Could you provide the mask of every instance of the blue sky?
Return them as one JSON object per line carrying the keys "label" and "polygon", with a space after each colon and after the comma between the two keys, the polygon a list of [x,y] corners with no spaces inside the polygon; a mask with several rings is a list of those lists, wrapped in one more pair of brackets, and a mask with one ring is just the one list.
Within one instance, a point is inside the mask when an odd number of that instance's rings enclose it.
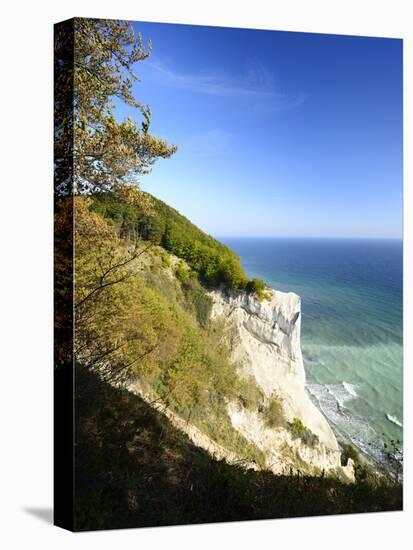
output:
{"label": "blue sky", "polygon": [[[150,105],[153,111],[152,133],[178,145],[178,152],[170,159],[156,163],[151,174],[142,178],[142,187],[174,207],[213,236],[402,237],[402,40],[146,23],[135,23],[145,40],[153,40],[152,56],[135,67],[141,82],[135,83],[135,95],[141,101]],[[118,106],[117,116],[122,117],[131,111]]]}

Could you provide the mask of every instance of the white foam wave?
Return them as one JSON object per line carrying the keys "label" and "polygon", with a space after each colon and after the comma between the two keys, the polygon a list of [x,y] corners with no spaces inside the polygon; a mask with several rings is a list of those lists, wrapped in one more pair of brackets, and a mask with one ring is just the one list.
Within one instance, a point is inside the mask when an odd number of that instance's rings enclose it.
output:
{"label": "white foam wave", "polygon": [[[351,412],[344,404],[344,401],[354,399],[355,387],[347,388],[343,384],[308,384],[306,387],[311,398],[315,404],[327,418],[338,435],[339,435],[345,440],[349,441],[365,455],[369,457],[379,464],[388,464],[388,457],[385,451],[384,443],[378,435],[376,431],[370,423],[370,418],[366,417],[362,417]],[[402,425],[396,416],[386,415],[387,419],[392,422],[401,427]]]}
{"label": "white foam wave", "polygon": [[396,416],[393,416],[389,414],[386,414],[386,416],[387,420],[396,425],[402,428],[403,426],[403,425],[398,419]]}
{"label": "white foam wave", "polygon": [[342,382],[341,384],[308,384],[307,388],[310,394],[321,404],[322,402],[330,407],[333,405],[335,409],[338,407],[344,409],[346,402],[357,397],[356,388],[355,386],[346,382]]}
{"label": "white foam wave", "polygon": [[377,438],[375,432],[369,422],[370,419],[356,415],[350,412],[345,403],[350,400],[355,398],[353,394],[356,393],[352,387],[352,393],[341,384],[308,384],[307,389],[313,401],[320,410],[342,435],[353,440],[358,440],[361,442],[356,445],[360,448],[362,442],[374,441]]}
{"label": "white foam wave", "polygon": [[343,381],[342,384],[345,389],[351,396],[355,398],[359,396],[358,395],[356,392],[356,386],[347,382]]}

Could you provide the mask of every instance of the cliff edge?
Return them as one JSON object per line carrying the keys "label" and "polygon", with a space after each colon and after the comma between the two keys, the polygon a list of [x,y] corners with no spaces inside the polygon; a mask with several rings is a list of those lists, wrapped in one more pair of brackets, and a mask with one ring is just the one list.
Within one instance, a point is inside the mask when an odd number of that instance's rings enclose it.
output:
{"label": "cliff edge", "polygon": [[[354,481],[354,471],[351,459],[345,467],[341,466],[341,453],[335,436],[325,417],[311,401],[305,389],[305,373],[300,343],[301,323],[301,298],[295,294],[266,289],[267,299],[259,300],[254,294],[217,290],[210,293],[213,303],[211,318],[224,318],[231,332],[230,344],[232,357],[237,364],[240,377],[253,377],[267,402],[275,396],[282,404],[285,422],[283,426],[269,427],[259,410],[249,410],[238,401],[228,403],[228,413],[235,429],[265,453],[267,467],[279,475],[292,470],[317,475],[323,471]],[[300,438],[291,428],[294,423],[313,435],[309,445],[304,437]]]}

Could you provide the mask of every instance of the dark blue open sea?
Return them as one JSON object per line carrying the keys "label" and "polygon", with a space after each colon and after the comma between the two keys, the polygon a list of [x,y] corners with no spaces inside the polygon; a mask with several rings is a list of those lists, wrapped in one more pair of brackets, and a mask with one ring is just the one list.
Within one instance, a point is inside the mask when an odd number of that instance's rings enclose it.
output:
{"label": "dark blue open sea", "polygon": [[309,394],[328,419],[340,438],[349,440],[368,455],[379,459],[383,442],[392,439],[402,439],[403,408],[402,399],[403,370],[402,355],[402,267],[403,257],[401,240],[294,239],[251,238],[220,238],[238,254],[249,277],[259,277],[275,289],[295,292],[302,297],[302,346]]}

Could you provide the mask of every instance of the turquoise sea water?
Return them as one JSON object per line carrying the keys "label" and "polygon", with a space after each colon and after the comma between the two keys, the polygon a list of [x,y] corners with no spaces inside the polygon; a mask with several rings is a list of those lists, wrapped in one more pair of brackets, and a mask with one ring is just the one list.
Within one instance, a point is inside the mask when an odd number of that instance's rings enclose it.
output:
{"label": "turquoise sea water", "polygon": [[403,408],[402,399],[403,372],[402,353],[402,240],[291,239],[222,238],[224,242],[238,254],[249,277],[259,277],[278,290],[295,292],[302,297],[302,347],[309,394],[328,419],[340,438],[352,441],[357,447],[378,460],[384,459],[380,450],[384,441],[402,439]]}

